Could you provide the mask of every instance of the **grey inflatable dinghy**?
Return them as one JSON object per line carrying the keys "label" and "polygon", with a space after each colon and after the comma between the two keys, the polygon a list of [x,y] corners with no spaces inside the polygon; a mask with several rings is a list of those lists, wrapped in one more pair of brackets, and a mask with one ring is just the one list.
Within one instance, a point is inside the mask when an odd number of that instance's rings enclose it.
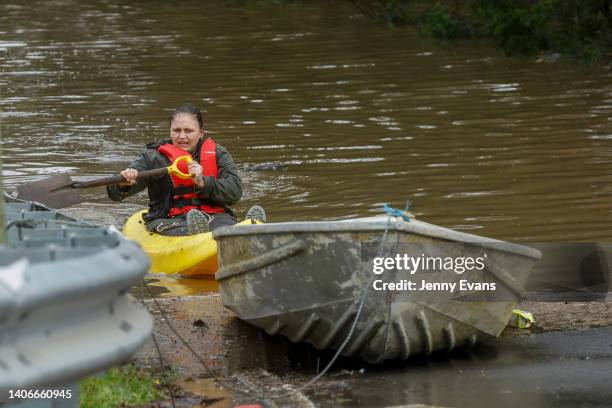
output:
{"label": "grey inflatable dinghy", "polygon": [[[346,356],[359,355],[372,364],[389,359],[405,359],[414,354],[428,354],[436,350],[449,350],[462,345],[472,345],[480,338],[498,336],[506,325],[514,307],[523,294],[525,282],[533,265],[541,256],[540,252],[532,248],[455,231],[415,220],[406,221],[400,217],[379,216],[353,220],[325,222],[296,222],[226,227],[213,231],[213,237],[217,240],[220,268],[217,273],[223,303],[240,318],[272,334],[282,334],[294,342],[305,341],[320,349],[337,349],[347,337],[358,313],[358,321],[343,352]],[[378,275],[373,272],[374,258],[393,258],[398,254],[424,259],[481,259],[483,268],[468,271],[416,269],[412,272],[397,267]],[[423,282],[440,284],[448,289],[454,281],[454,290],[417,290]],[[416,281],[414,290],[400,289],[401,283]],[[479,284],[497,289],[487,292],[473,286]],[[392,288],[381,289],[384,282],[397,284]]]}
{"label": "grey inflatable dinghy", "polygon": [[19,200],[5,196],[5,212],[8,244],[0,247],[0,401],[5,401],[10,390],[46,389],[71,383],[79,378],[127,360],[150,335],[152,328],[152,319],[148,312],[127,293],[128,289],[138,283],[148,269],[149,263],[147,256],[134,244],[112,228],[98,226],[73,219],[39,204]]}

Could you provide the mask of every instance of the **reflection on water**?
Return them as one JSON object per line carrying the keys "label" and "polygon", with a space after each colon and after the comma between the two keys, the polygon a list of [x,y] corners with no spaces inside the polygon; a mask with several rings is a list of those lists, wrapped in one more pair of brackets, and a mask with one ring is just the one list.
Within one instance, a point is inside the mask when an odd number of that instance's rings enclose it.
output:
{"label": "reflection on water", "polygon": [[[201,295],[209,293],[216,293],[219,289],[219,284],[213,277],[198,279],[156,275],[146,277],[145,280],[148,287],[152,294],[157,297],[169,297],[188,296]],[[138,288],[137,296],[141,296],[138,287]],[[144,292],[145,297],[148,297],[148,293]]]}
{"label": "reflection on water", "polygon": [[[0,110],[5,161],[4,176],[9,188],[49,173],[68,172],[78,179],[104,175],[123,169],[146,142],[166,136],[169,110],[186,101],[194,101],[204,109],[207,132],[228,148],[243,171],[247,189],[238,210],[243,211],[255,202],[265,204],[271,221],[331,219],[365,216],[381,211],[384,201],[400,207],[405,199],[413,199],[413,211],[424,221],[509,240],[598,240],[612,236],[611,196],[612,192],[612,75],[608,67],[585,67],[568,62],[538,62],[538,58],[508,58],[483,45],[426,43],[407,31],[369,24],[345,3],[312,2],[283,5],[184,2],[179,5],[121,0],[89,1],[62,0],[57,2],[39,1],[30,5],[4,4],[0,16]],[[126,206],[109,202],[94,218],[123,220]],[[103,188],[83,192],[84,205],[106,201]],[[247,165],[273,162],[284,165],[273,171],[247,171]],[[131,199],[131,209],[146,204],[145,195]]]}

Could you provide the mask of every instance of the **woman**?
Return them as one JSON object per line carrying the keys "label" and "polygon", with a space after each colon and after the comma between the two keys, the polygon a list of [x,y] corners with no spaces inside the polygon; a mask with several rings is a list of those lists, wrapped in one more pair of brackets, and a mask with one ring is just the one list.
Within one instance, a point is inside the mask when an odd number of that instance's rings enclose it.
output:
{"label": "woman", "polygon": [[[142,216],[148,230],[164,235],[193,235],[236,223],[236,218],[230,206],[238,202],[242,194],[242,182],[229,152],[210,138],[205,139],[201,111],[193,104],[185,104],[175,110],[170,118],[170,139],[148,144],[146,150],[124,170],[120,172],[126,181],[106,188],[110,199],[120,201],[147,188],[149,199],[149,211]],[[144,180],[138,180],[138,172],[169,166],[176,158],[187,154],[191,155],[193,159],[188,168],[191,179],[183,179],[165,174],[161,176]],[[247,213],[247,217],[257,218],[265,222],[265,214],[260,206],[255,206]]]}

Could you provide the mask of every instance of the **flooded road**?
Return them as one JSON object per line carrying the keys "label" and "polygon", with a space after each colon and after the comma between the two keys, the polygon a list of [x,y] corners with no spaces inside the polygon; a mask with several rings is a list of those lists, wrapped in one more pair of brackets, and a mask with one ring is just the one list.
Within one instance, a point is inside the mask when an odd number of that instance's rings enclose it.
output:
{"label": "flooded road", "polygon": [[[419,219],[448,227],[513,241],[602,240],[612,237],[612,73],[608,67],[593,67],[539,57],[507,58],[488,45],[456,42],[448,44],[424,41],[406,29],[395,29],[366,22],[349,3],[312,2],[281,5],[222,2],[185,2],[178,6],[157,2],[100,1],[39,1],[27,6],[7,3],[0,6],[0,100],[4,162],[4,182],[10,188],[49,173],[68,172],[79,180],[109,174],[124,168],[147,142],[166,137],[169,111],[188,100],[197,103],[205,112],[206,131],[231,151],[246,181],[245,196],[236,209],[241,213],[253,203],[264,204],[272,221],[337,219],[376,214],[386,201],[400,208],[408,198]],[[122,204],[110,202],[101,188],[85,192],[81,212],[100,222],[122,224],[128,215],[147,203],[143,194]],[[248,166],[271,162],[287,166],[275,171],[249,171]]]}

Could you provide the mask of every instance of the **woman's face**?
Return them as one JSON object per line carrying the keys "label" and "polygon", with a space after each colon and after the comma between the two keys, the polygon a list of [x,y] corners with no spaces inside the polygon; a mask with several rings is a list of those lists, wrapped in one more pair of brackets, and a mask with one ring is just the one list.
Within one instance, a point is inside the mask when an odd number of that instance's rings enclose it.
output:
{"label": "woman's face", "polygon": [[174,117],[174,118],[171,122],[171,136],[172,144],[181,148],[190,153],[194,151],[196,146],[204,131],[199,125],[198,121],[193,115],[186,113],[180,113]]}

